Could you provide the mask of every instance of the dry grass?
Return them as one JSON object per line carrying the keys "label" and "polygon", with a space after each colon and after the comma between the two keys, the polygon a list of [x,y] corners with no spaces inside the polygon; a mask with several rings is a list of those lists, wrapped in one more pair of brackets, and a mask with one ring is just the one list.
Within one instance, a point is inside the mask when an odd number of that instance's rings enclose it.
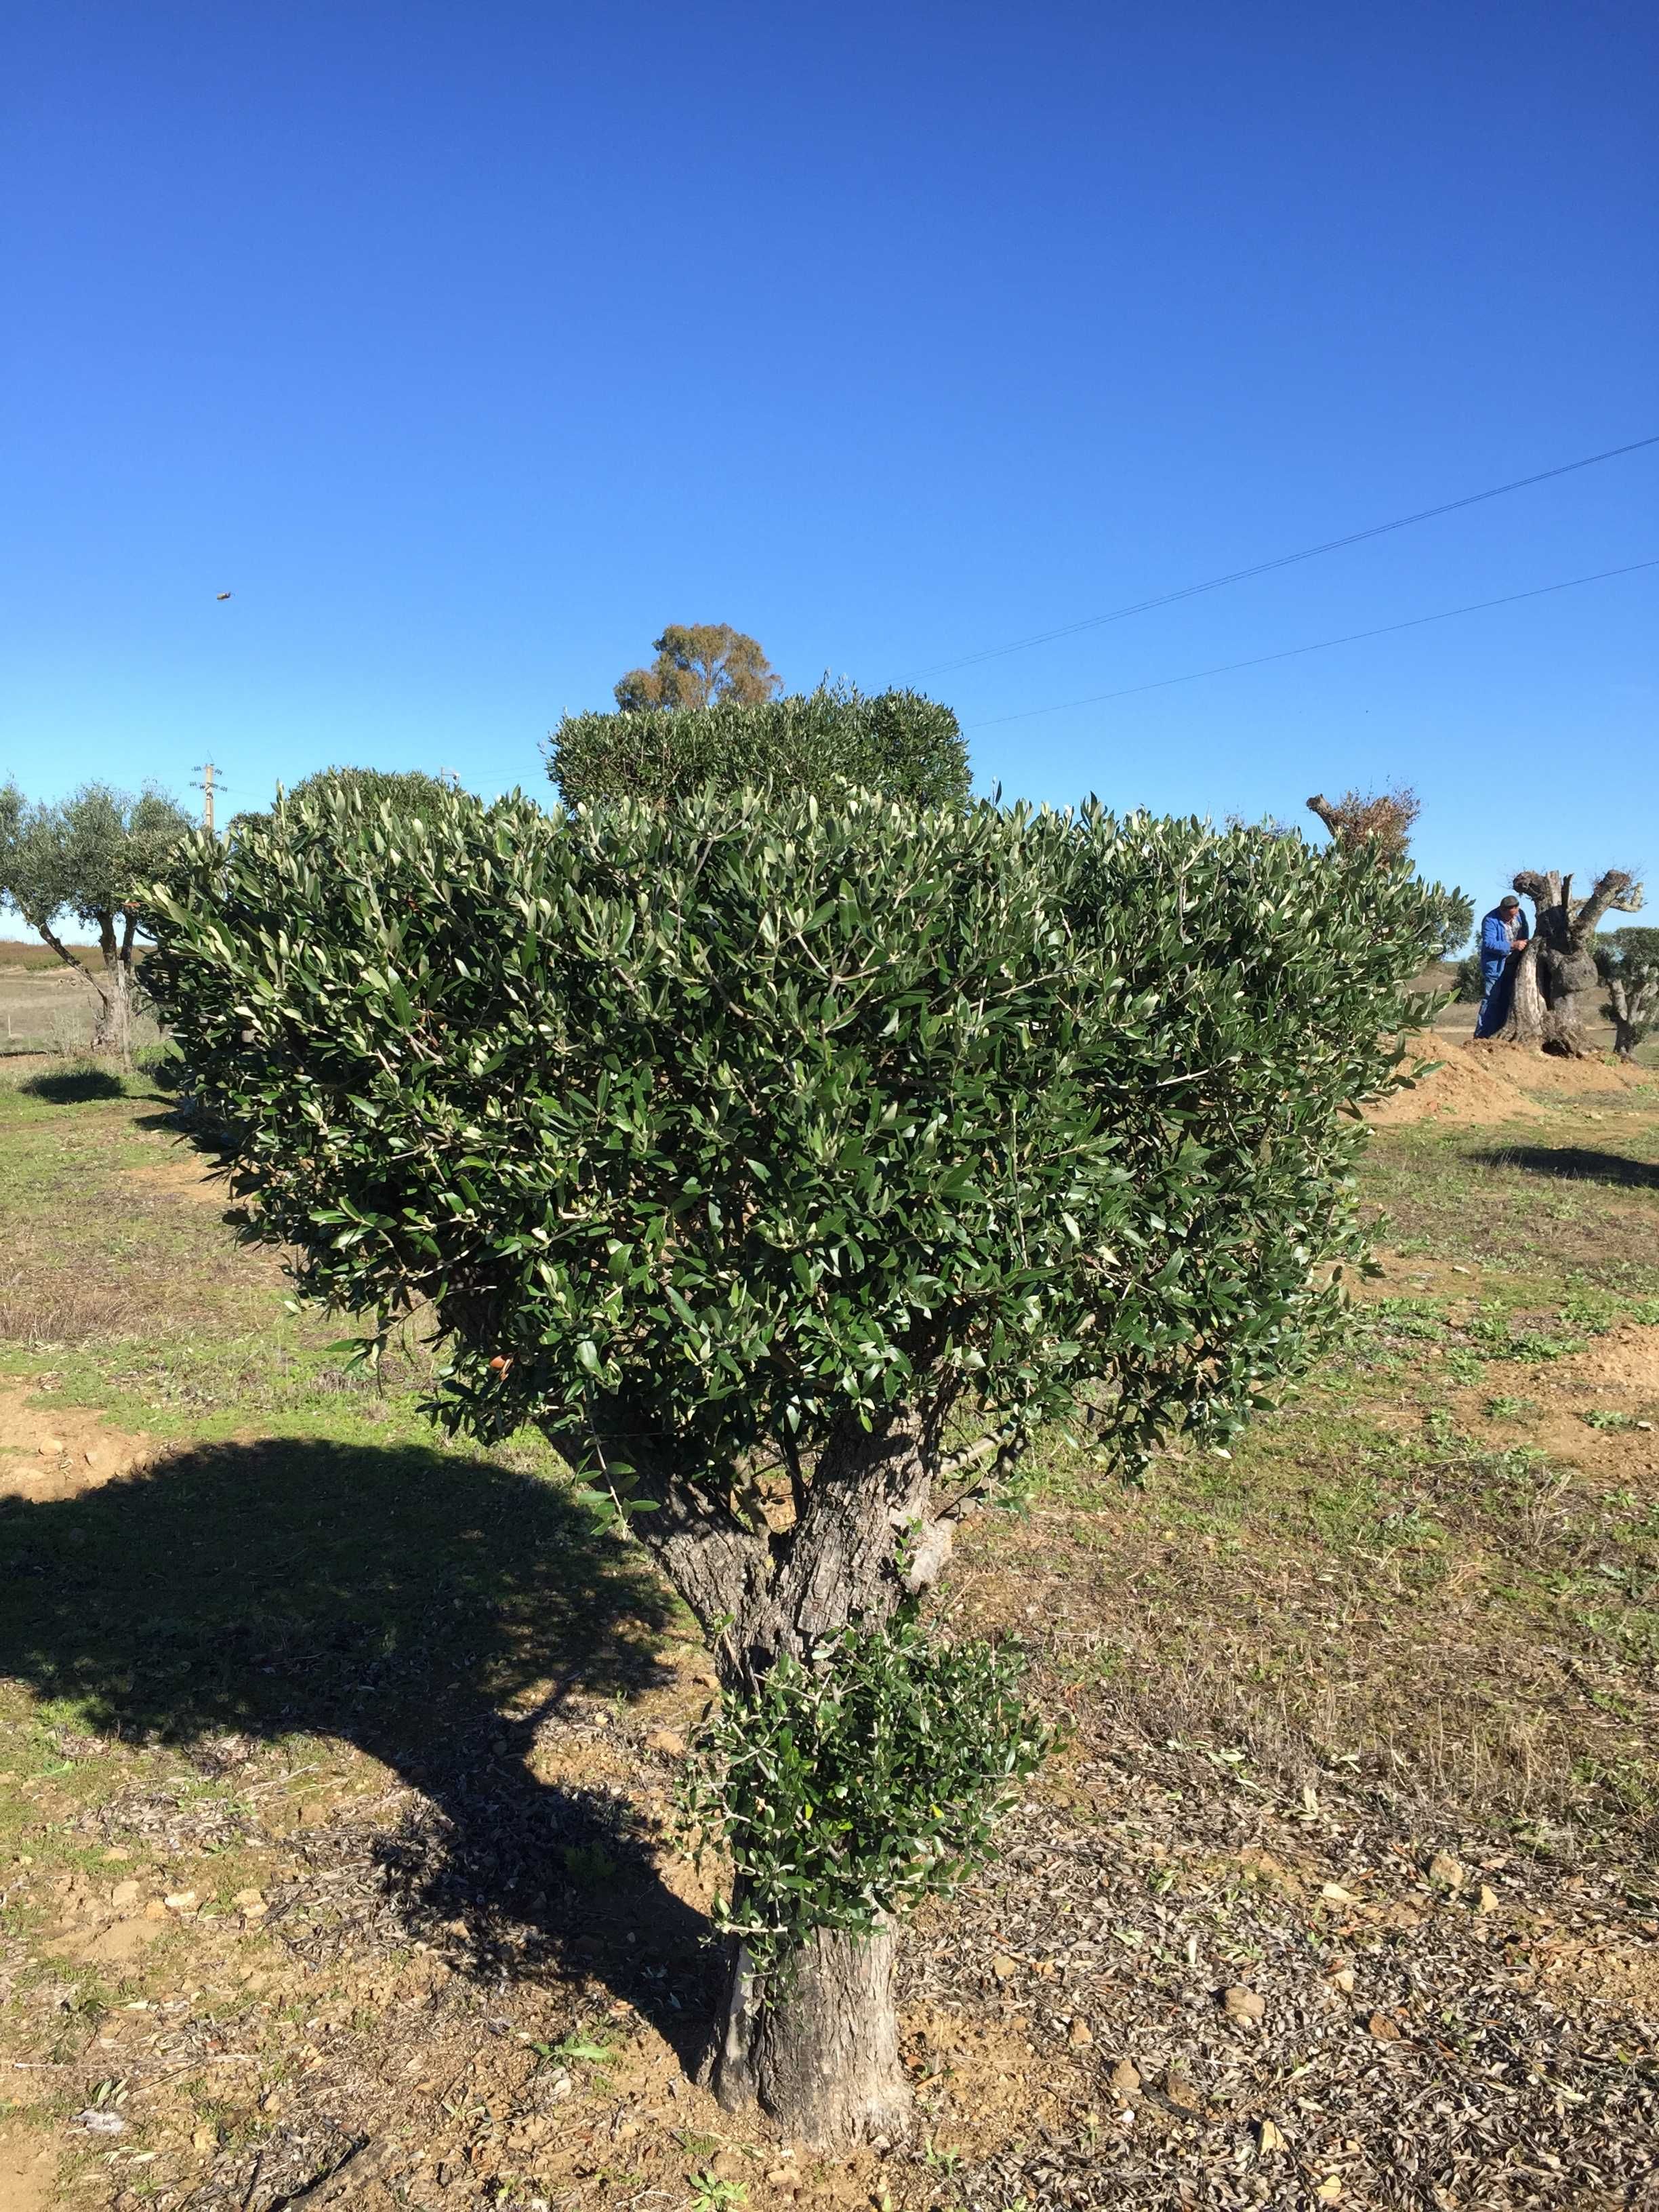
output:
{"label": "dry grass", "polygon": [[[343,1376],[322,1348],[338,1325],[288,1314],[269,1257],[236,1248],[215,1196],[170,1149],[166,1097],[29,1092],[0,1088],[0,1196],[10,1231],[5,1291],[18,1451],[0,1452],[0,2195],[45,2145],[64,2207],[273,2212],[283,2204],[686,2207],[706,2173],[750,2209],[1333,2203],[1395,2208],[1637,2205],[1652,2188],[1659,2084],[1654,1831],[1659,1684],[1659,1465],[1649,1352],[1659,1337],[1659,1197],[1638,1170],[1659,1158],[1659,1117],[1641,1097],[1594,1127],[1559,1109],[1527,1124],[1524,1152],[1483,1131],[1387,1130],[1373,1140],[1367,1185],[1395,1211],[1395,1250],[1352,1351],[1223,1457],[1170,1451],[1137,1491],[1059,1437],[1024,1504],[974,1523],[945,1596],[956,1621],[1022,1638],[1066,1742],[969,1897],[925,1917],[906,1952],[906,2042],[924,2121],[914,2146],[815,2161],[718,2112],[690,2078],[714,1981],[700,1887],[661,1839],[675,1749],[711,1678],[670,1601],[629,1554],[600,1540],[533,1443],[486,1455],[447,1448],[419,1417],[420,1347],[380,1386]],[[139,1475],[98,1443],[91,1408],[155,1441]],[[1230,2023],[1218,1992],[1242,1983],[1264,1995],[1260,2027]],[[1552,1170],[1585,1149],[1615,1164],[1594,1176]],[[1456,1886],[1425,1872],[1438,1850],[1463,1869]]]}

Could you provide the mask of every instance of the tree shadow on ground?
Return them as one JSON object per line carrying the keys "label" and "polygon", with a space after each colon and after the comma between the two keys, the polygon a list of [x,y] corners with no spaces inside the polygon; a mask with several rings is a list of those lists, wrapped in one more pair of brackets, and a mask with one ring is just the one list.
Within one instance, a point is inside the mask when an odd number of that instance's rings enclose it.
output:
{"label": "tree shadow on ground", "polygon": [[27,1079],[17,1086],[21,1092],[50,1103],[66,1105],[121,1097],[125,1094],[122,1076],[107,1069],[91,1067],[45,1072]]}
{"label": "tree shadow on ground", "polygon": [[1608,1152],[1585,1148],[1517,1145],[1486,1149],[1471,1155],[1482,1165],[1513,1169],[1559,1180],[1593,1182],[1620,1188],[1659,1190],[1659,1165]]}
{"label": "tree shadow on ground", "polygon": [[[712,1970],[706,1920],[664,1887],[637,1815],[617,1790],[554,1787],[537,1778],[527,1760],[536,1737],[574,1689],[631,1694],[657,1679],[655,1642],[677,1618],[673,1600],[639,1556],[597,1534],[589,1516],[556,1483],[460,1453],[279,1440],[185,1449],[135,1475],[60,1501],[0,1500],[0,1668],[46,1698],[75,1700],[85,1723],[107,1735],[179,1746],[211,1770],[216,1738],[336,1735],[391,1766],[428,1802],[375,1845],[387,1894],[412,1936],[465,1925],[468,1966],[481,1975],[592,1972],[645,2013],[687,2059]],[[509,1717],[504,1706],[550,1680],[533,1710]]]}

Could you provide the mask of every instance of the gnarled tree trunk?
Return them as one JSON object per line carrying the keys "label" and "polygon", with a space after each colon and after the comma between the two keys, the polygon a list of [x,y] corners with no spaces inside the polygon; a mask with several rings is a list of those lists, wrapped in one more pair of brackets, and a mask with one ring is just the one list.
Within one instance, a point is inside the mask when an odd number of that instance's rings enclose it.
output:
{"label": "gnarled tree trunk", "polygon": [[115,915],[100,915],[100,944],[105,968],[101,975],[94,972],[59,939],[46,921],[37,924],[42,940],[94,991],[96,1001],[89,1043],[93,1052],[119,1052],[125,1067],[131,1069],[134,991],[132,951],[137,915],[125,911],[123,930],[118,939]]}
{"label": "gnarled tree trunk", "polygon": [[890,1926],[863,1936],[819,1929],[796,1955],[787,1977],[766,1984],[755,1976],[747,1948],[738,1945],[731,1964],[726,2012],[709,2070],[711,2084],[722,2106],[738,2112],[756,2104],[795,2139],[821,2148],[902,2136],[908,2128],[912,2095],[900,2058],[894,1994],[895,1936]]}
{"label": "gnarled tree trunk", "polygon": [[1642,904],[1643,889],[1621,870],[1604,872],[1586,900],[1573,902],[1571,873],[1522,872],[1514,878],[1514,890],[1534,901],[1536,922],[1529,941],[1516,960],[1511,1011],[1498,1041],[1522,1044],[1565,1056],[1589,1056],[1595,1051],[1587,1030],[1597,1011],[1601,983],[1594,957],[1593,940],[1601,917],[1608,910],[1637,911]]}
{"label": "gnarled tree trunk", "polygon": [[[932,1585],[949,1557],[955,1520],[973,1504],[978,1486],[963,1470],[985,1451],[946,1458],[934,1437],[902,1422],[872,1433],[850,1420],[820,1455],[807,1483],[796,1475],[794,1514],[780,1527],[751,1501],[746,1527],[727,1512],[689,1500],[684,1487],[652,1478],[646,1439],[621,1425],[604,1440],[605,1458],[634,1471],[659,1507],[635,1525],[708,1633],[722,1690],[738,1696],[753,1691],[782,1656],[811,1665],[816,1647],[855,1621],[871,1628],[889,1621],[903,1599]],[[706,2073],[721,2104],[733,2112],[758,2105],[789,2136],[823,2148],[904,2134],[911,2096],[900,2062],[893,1989],[895,1931],[885,1924],[864,1938],[821,1929],[806,1940],[783,1975],[757,1976],[746,1949],[734,1943],[726,2012]],[[939,1510],[939,1491],[963,1475],[959,1493]]]}
{"label": "gnarled tree trunk", "polygon": [[108,970],[102,982],[94,978],[98,996],[89,1046],[93,1051],[119,1054],[125,1067],[131,1068],[132,1019],[131,985],[126,972],[119,967]]}

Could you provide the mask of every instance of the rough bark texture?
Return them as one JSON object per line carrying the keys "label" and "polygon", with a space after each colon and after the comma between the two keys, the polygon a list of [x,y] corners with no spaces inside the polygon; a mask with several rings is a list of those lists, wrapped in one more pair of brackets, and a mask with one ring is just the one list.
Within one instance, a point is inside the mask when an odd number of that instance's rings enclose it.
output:
{"label": "rough bark texture", "polygon": [[100,927],[100,949],[105,964],[102,976],[91,970],[46,922],[37,925],[42,941],[94,988],[97,1000],[89,1043],[91,1050],[119,1052],[125,1067],[131,1068],[133,989],[132,945],[136,928],[135,917],[128,915],[122,939],[118,942],[113,916],[101,918]]}
{"label": "rough bark texture", "polygon": [[769,1996],[751,1973],[747,1952],[738,1948],[732,1961],[726,2016],[710,2071],[716,2096],[726,2109],[738,2112],[757,2104],[794,2139],[816,2148],[838,2148],[880,2138],[893,2142],[907,2132],[911,2110],[910,2089],[900,2060],[894,1990],[894,1933],[885,1927],[864,1938],[820,1930],[803,1949],[787,1986]]}
{"label": "rough bark texture", "polygon": [[787,1528],[770,1526],[756,1503],[744,1516],[719,1500],[694,1492],[667,1468],[653,1464],[649,1444],[620,1421],[603,1437],[603,1461],[627,1468],[657,1509],[636,1522],[637,1533],[709,1634],[722,1687],[739,1691],[752,1687],[783,1654],[805,1660],[814,1644],[856,1620],[875,1626],[890,1620],[901,1601],[933,1585],[949,1555],[955,1520],[972,1506],[974,1486],[936,1516],[933,1491],[950,1468],[921,1425],[898,1420],[872,1434],[849,1419],[797,1486],[795,1517]]}
{"label": "rough bark texture", "polygon": [[[936,1580],[949,1557],[956,1522],[976,1505],[998,1452],[994,1438],[946,1457],[930,1424],[901,1417],[873,1433],[848,1419],[808,1468],[791,1468],[794,1513],[773,1516],[758,1495],[740,1500],[685,1483],[619,1404],[592,1430],[554,1439],[572,1456],[597,1449],[600,1475],[613,1468],[656,1507],[632,1524],[708,1633],[723,1692],[750,1692],[783,1655],[810,1664],[815,1646],[854,1621],[878,1626]],[[727,2010],[708,2072],[721,2102],[732,2110],[757,2103],[789,2135],[817,2146],[844,2145],[905,2130],[909,2094],[898,2057],[892,1989],[895,1933],[889,1926],[866,1940],[820,1929],[809,1942],[793,1976],[774,1986],[756,1978],[744,1948],[734,1945]]]}
{"label": "rough bark texture", "polygon": [[1642,904],[1643,889],[1622,871],[1608,871],[1600,878],[1588,899],[1573,902],[1571,873],[1522,872],[1514,878],[1514,890],[1534,901],[1536,923],[1528,945],[1517,960],[1510,1016],[1499,1039],[1567,1056],[1589,1056],[1595,1049],[1587,1031],[1597,1010],[1601,982],[1594,956],[1594,934],[1602,915],[1609,910],[1637,911]]}

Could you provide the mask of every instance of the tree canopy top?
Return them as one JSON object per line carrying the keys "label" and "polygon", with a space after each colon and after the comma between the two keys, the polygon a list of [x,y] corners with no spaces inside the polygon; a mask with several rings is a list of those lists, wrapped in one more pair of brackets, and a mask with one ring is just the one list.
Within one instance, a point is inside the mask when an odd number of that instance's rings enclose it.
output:
{"label": "tree canopy top", "polygon": [[628,672],[613,688],[618,709],[631,712],[701,708],[714,704],[756,705],[770,698],[782,688],[757,641],[725,623],[713,624],[670,624],[653,642],[654,663]]}
{"label": "tree canopy top", "polygon": [[918,1399],[943,1416],[968,1391],[994,1428],[1056,1411],[1083,1377],[1112,1377],[1111,1419],[1132,1443],[1188,1414],[1225,1419],[1291,1340],[1310,1299],[1306,1250],[1341,1235],[1340,1109],[1389,1077],[1382,1036],[1426,951],[1431,894],[1369,853],[1187,822],[976,806],[915,810],[875,796],[703,792],[667,806],[628,803],[550,817],[518,796],[487,808],[460,793],[404,826],[341,790],[287,804],[229,857],[204,845],[168,898],[153,977],[192,1060],[241,1133],[263,1221],[303,1252],[312,1285],[351,1308],[433,1296],[457,1343],[447,1395],[456,1419],[495,1431],[531,1418],[599,1426],[720,1482],[763,1438],[823,1442],[844,1418],[879,1422]]}
{"label": "tree canopy top", "polygon": [[867,696],[849,685],[824,686],[811,693],[750,702],[727,699],[703,707],[566,716],[553,732],[548,748],[549,774],[571,806],[619,799],[665,801],[708,784],[730,792],[745,786],[775,786],[781,793],[814,793],[824,798],[848,784],[920,805],[965,805],[970,783],[967,750],[951,709],[915,692],[896,690]]}

